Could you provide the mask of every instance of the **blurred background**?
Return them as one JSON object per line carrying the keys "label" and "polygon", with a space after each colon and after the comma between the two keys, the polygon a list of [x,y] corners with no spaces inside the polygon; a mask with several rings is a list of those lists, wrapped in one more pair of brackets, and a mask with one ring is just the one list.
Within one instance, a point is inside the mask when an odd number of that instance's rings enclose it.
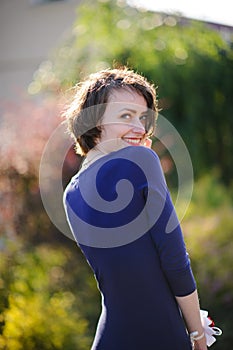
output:
{"label": "blurred background", "polygon": [[[179,3],[162,8],[149,1],[145,9],[140,1],[106,0],[93,1],[63,0],[1,0],[0,9],[0,243],[0,349],[13,350],[59,350],[89,350],[100,310],[100,298],[92,272],[74,241],[66,237],[53,225],[42,204],[38,179],[40,162],[46,143],[54,130],[61,122],[61,113],[70,97],[70,88],[89,73],[112,66],[126,65],[144,75],[157,86],[158,97],[162,115],[170,121],[182,137],[191,156],[194,173],[194,189],[192,199],[182,223],[186,243],[191,259],[199,290],[201,307],[208,310],[210,315],[224,332],[212,349],[232,350],[233,298],[233,281],[232,277],[233,255],[233,167],[232,163],[233,143],[233,106],[232,102],[233,84],[233,24],[229,19],[229,9],[221,2],[218,14],[227,13],[227,19],[211,16],[211,12],[193,15],[179,7]],[[176,170],[168,151],[154,138],[153,147],[159,154],[171,192],[175,195],[177,188]],[[71,149],[67,154],[63,168],[63,187],[77,170],[81,159]],[[214,5],[209,1],[209,10]]]}

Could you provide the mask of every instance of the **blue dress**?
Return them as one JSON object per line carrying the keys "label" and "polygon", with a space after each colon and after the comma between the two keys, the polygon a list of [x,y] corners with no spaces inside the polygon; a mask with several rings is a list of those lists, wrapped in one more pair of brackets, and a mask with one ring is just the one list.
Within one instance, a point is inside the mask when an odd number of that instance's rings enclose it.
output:
{"label": "blue dress", "polygon": [[94,273],[102,298],[102,309],[91,350],[191,350],[191,345],[175,296],[186,296],[195,290],[196,286],[182,234],[164,178],[158,157],[154,151],[141,146],[130,146],[113,152],[97,160],[85,170],[74,176],[64,192],[64,205],[68,222],[76,241],[86,258]]}

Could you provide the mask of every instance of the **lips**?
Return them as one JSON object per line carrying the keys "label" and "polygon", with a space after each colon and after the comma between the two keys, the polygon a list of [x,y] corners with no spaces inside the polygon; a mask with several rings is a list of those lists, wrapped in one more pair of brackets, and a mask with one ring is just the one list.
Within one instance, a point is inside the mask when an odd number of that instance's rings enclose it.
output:
{"label": "lips", "polygon": [[132,145],[139,145],[141,144],[141,140],[143,139],[139,138],[123,138],[124,141]]}

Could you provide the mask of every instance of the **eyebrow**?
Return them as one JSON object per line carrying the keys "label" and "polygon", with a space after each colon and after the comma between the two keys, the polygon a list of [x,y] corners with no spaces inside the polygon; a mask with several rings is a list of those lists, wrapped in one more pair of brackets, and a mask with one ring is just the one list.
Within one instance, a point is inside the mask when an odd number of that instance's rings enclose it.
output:
{"label": "eyebrow", "polygon": [[[129,108],[126,107],[122,109],[118,112],[127,111],[131,112],[135,114],[138,112],[136,110]],[[147,112],[148,112],[148,107],[145,111],[141,112],[141,115]]]}

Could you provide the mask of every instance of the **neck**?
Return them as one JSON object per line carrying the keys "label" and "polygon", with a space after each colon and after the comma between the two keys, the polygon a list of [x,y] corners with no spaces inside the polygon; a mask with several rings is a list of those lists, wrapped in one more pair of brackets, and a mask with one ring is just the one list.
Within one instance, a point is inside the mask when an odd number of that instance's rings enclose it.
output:
{"label": "neck", "polygon": [[88,152],[80,170],[81,171],[85,170],[86,169],[97,160],[110,153],[121,149],[129,145],[124,141],[122,139],[118,138],[119,139],[113,139],[108,141],[104,141],[100,142],[93,148]]}
{"label": "neck", "polygon": [[106,141],[102,141],[98,143],[95,147],[95,149],[102,153],[104,155],[108,154],[115,151],[119,150],[129,145],[126,142],[120,138],[114,138],[116,139],[111,139]]}
{"label": "neck", "polygon": [[89,151],[86,156],[82,164],[81,168],[79,172],[81,172],[86,169],[97,160],[101,158],[102,157],[108,153],[104,153],[95,147]]}

